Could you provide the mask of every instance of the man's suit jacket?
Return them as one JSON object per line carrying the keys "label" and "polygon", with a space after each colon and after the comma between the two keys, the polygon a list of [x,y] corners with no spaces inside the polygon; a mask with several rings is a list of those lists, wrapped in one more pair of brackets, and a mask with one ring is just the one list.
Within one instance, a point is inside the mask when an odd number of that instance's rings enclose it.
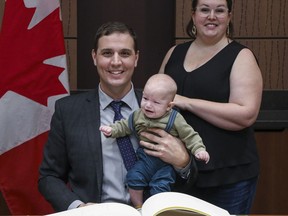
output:
{"label": "man's suit jacket", "polygon": [[[56,211],[61,211],[66,210],[73,201],[80,200],[84,202],[93,202],[97,203],[101,202],[101,198],[103,175],[102,152],[101,135],[99,130],[100,124],[100,118],[98,88],[96,90],[69,96],[58,100],[55,104],[55,110],[51,122],[51,127],[48,139],[44,151],[44,158],[40,168],[40,174],[38,184],[39,190],[52,205]],[[184,184],[190,185],[194,182],[196,173],[196,166],[194,160],[192,160],[191,167],[191,173],[190,177]],[[135,90],[135,94],[140,104],[142,92]]]}

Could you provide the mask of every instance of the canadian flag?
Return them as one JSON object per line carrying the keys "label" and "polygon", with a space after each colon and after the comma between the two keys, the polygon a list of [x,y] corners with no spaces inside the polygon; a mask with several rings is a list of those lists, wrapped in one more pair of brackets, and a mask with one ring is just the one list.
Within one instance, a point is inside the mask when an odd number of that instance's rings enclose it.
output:
{"label": "canadian flag", "polygon": [[38,171],[42,158],[43,147],[47,139],[47,136],[50,129],[50,122],[54,109],[54,102],[61,97],[68,95],[69,89],[65,50],[61,16],[60,5],[59,0],[6,0],[0,36],[0,189],[5,200],[12,215],[36,215],[53,213],[52,207],[41,195],[38,191],[37,185],[38,177]]}

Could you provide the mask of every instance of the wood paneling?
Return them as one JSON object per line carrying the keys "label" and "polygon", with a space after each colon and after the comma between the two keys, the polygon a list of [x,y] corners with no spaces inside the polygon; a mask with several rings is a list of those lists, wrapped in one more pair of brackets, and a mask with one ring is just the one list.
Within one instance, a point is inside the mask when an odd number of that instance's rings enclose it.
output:
{"label": "wood paneling", "polygon": [[66,54],[67,62],[67,67],[69,82],[70,90],[77,90],[77,39],[65,39]]}
{"label": "wood paneling", "polygon": [[253,206],[252,213],[257,214],[269,214],[273,215],[282,214],[288,214],[288,198],[287,194],[288,190],[288,183],[287,185],[288,177],[288,164],[287,160],[288,150],[288,129],[282,131],[268,131],[256,132],[256,138],[260,159],[260,174],[255,201]]}
{"label": "wood paneling", "polygon": [[286,0],[234,0],[233,15],[233,23],[235,23],[235,37],[253,37],[258,38],[267,37],[272,38],[285,37],[287,40],[288,28],[288,1]]}
{"label": "wood paneling", "polygon": [[77,0],[62,0],[60,1],[61,5],[61,9],[63,21],[63,27],[64,37],[67,38],[73,38],[77,39]]}
{"label": "wood paneling", "polygon": [[175,30],[175,35],[176,39],[188,39],[189,37],[186,33],[186,26],[190,20],[191,18],[191,8],[192,10],[191,4],[191,0],[176,0],[176,10],[175,19],[176,23]]}
{"label": "wood paneling", "polygon": [[77,90],[77,0],[62,0],[60,1],[61,5],[61,9],[63,22],[63,30],[65,42],[66,51],[67,65],[68,74],[69,78],[69,82],[70,90]]}

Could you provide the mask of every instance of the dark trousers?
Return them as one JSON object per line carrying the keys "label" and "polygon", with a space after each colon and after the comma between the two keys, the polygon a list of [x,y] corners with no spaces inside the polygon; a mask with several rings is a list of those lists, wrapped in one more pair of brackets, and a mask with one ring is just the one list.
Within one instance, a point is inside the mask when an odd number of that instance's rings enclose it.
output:
{"label": "dark trousers", "polygon": [[251,179],[242,181],[237,183],[226,185],[218,187],[200,188],[193,187],[190,194],[213,204],[217,206],[227,210],[231,214],[239,215],[244,215],[249,214],[251,209],[255,194],[258,177],[256,177]]}

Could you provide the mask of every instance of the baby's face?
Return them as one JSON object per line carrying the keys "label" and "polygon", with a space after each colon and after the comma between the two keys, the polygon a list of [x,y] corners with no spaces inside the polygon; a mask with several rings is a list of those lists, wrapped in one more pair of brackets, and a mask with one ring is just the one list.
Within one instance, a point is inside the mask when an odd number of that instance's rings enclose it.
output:
{"label": "baby's face", "polygon": [[171,101],[165,92],[166,91],[159,91],[156,89],[149,89],[145,88],[143,92],[143,96],[141,102],[141,108],[145,115],[146,116],[149,118],[153,118],[153,119],[162,117],[165,113],[171,109],[169,104],[170,104]]}

